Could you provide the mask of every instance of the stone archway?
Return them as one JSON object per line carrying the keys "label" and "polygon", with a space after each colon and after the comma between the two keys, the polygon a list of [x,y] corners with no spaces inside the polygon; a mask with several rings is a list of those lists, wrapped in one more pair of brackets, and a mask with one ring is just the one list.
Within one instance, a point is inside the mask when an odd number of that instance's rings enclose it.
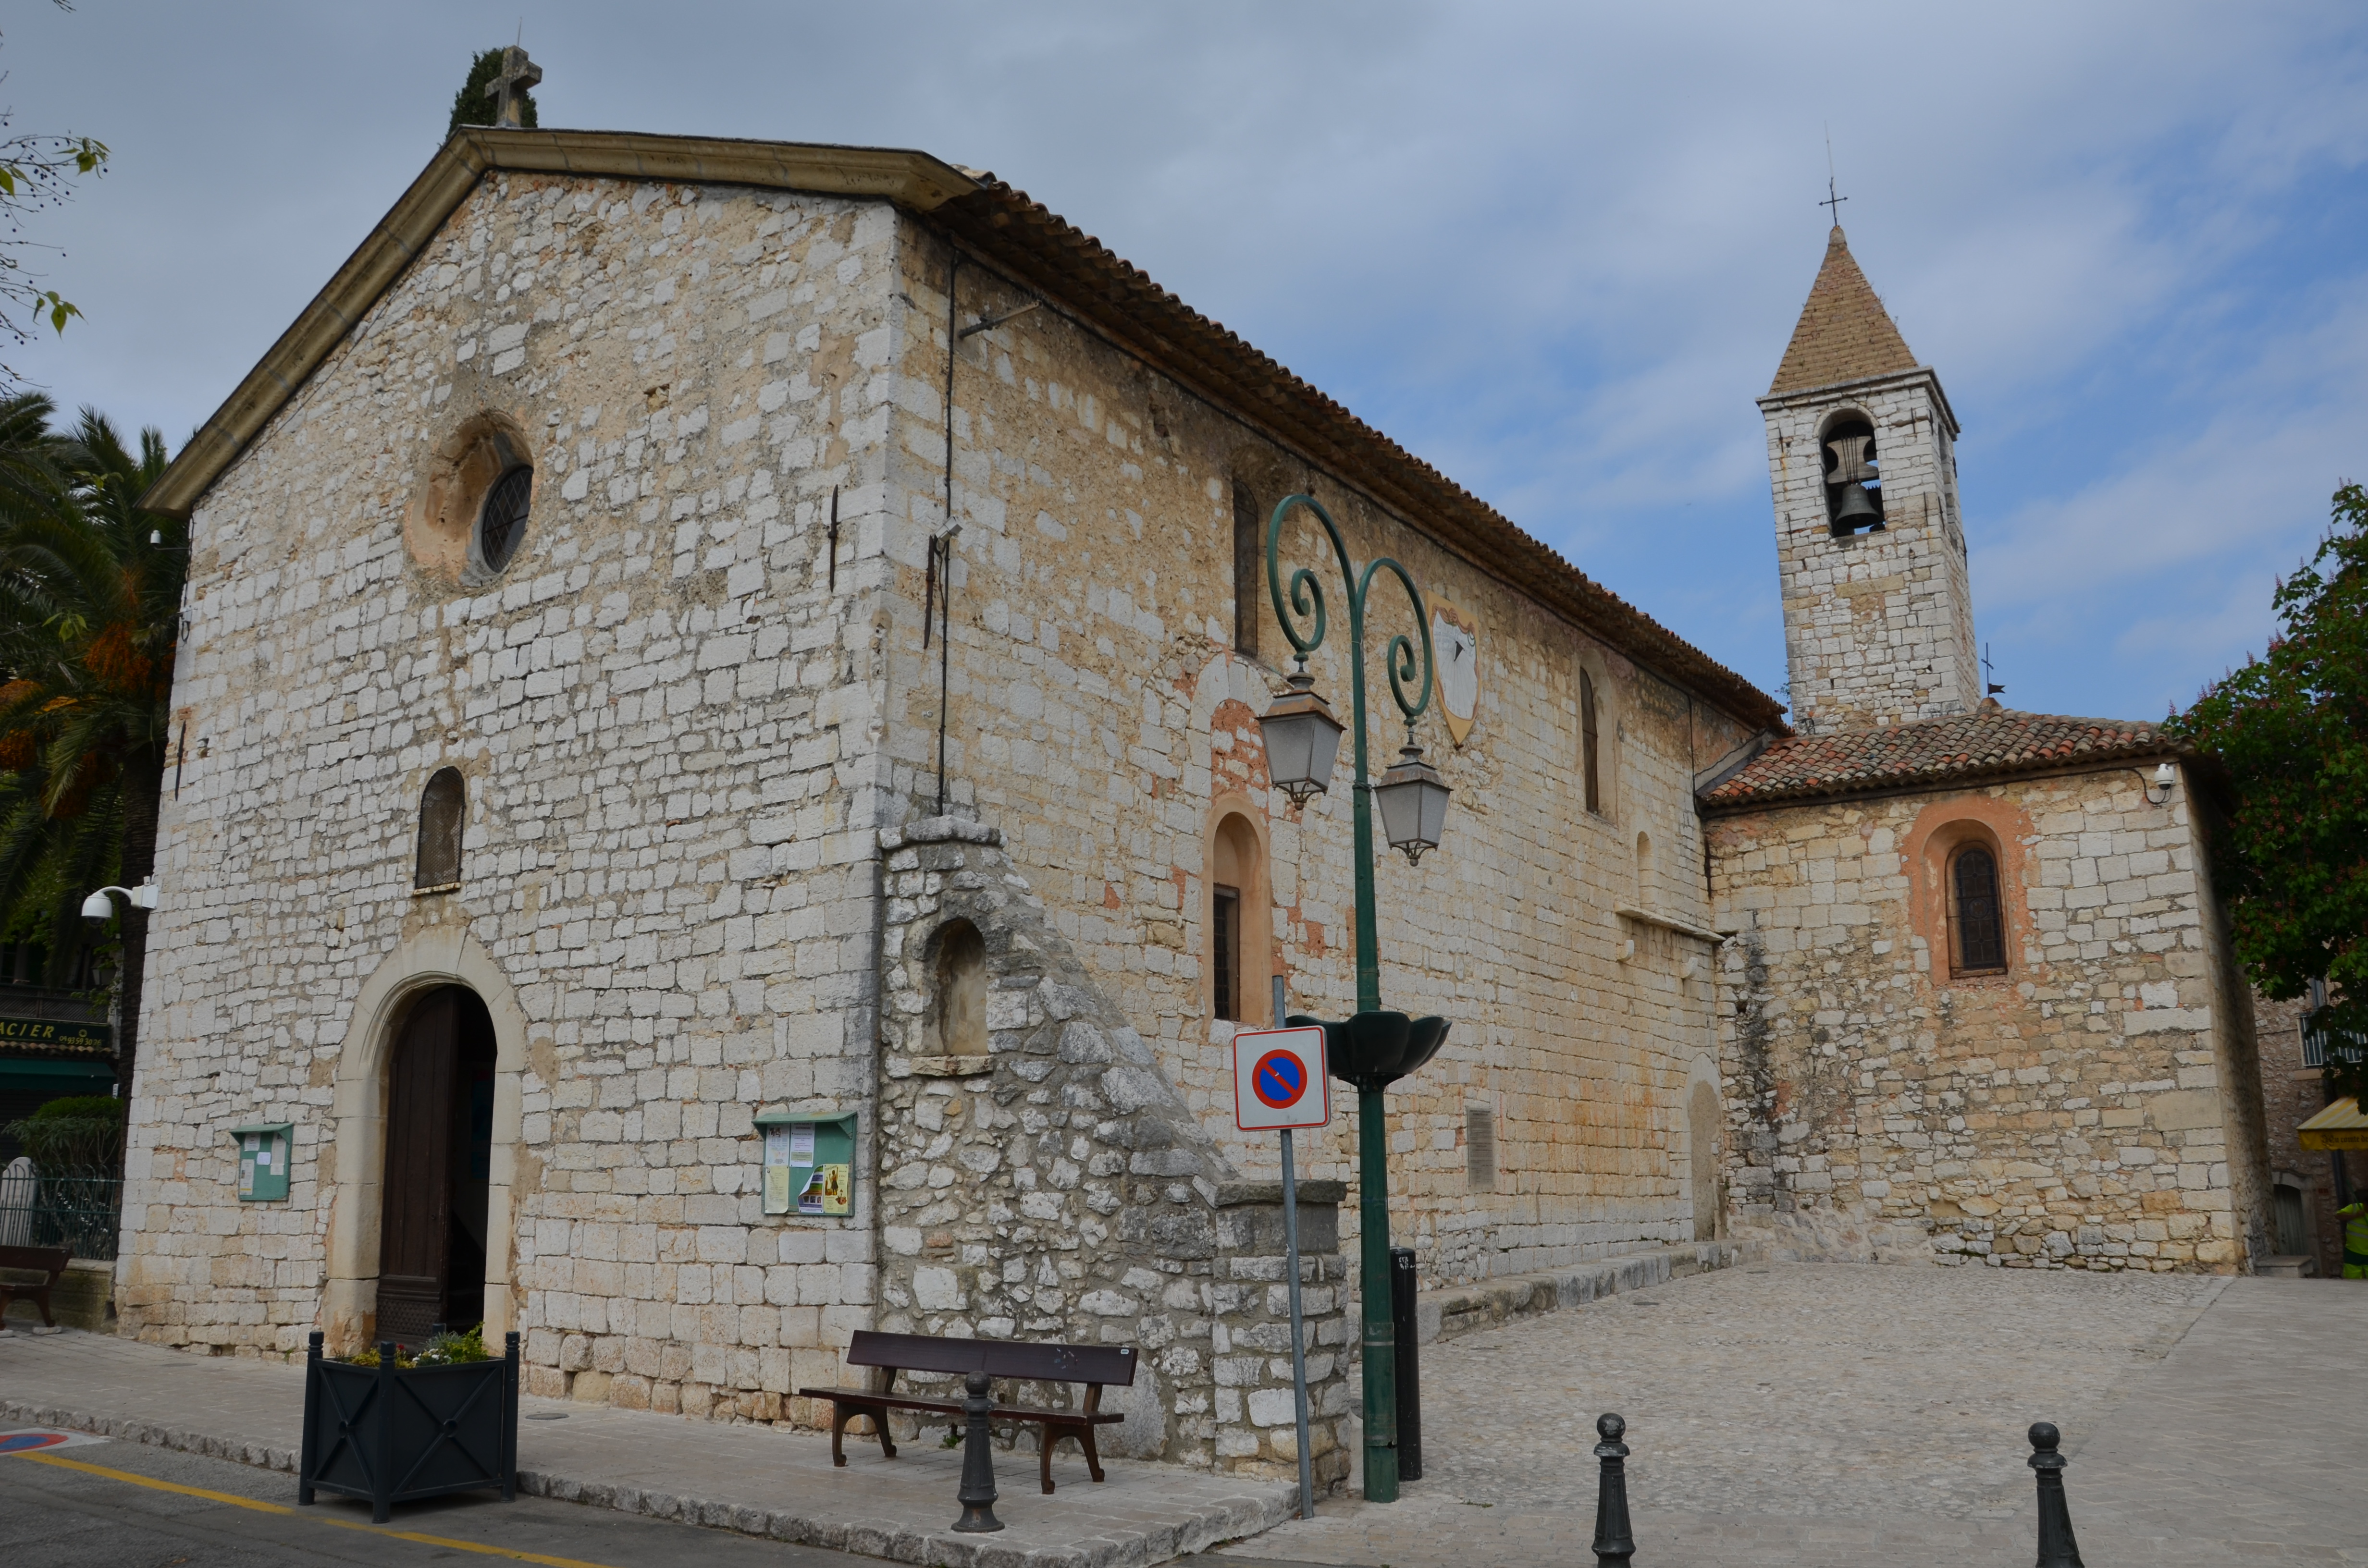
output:
{"label": "stone archway", "polygon": [[520,1076],[526,1065],[527,1021],[513,987],[485,949],[459,927],[431,927],[405,940],[381,962],[356,997],[337,1059],[331,1112],[336,1140],[335,1168],[329,1178],[327,1261],[320,1323],[334,1349],[359,1349],[375,1335],[385,1199],[389,1069],[401,1028],[422,997],[443,987],[461,986],[483,1002],[491,1027],[494,1049],[493,1117],[487,1165],[483,1316],[489,1340],[517,1325],[514,1278],[516,1203],[522,1187]]}

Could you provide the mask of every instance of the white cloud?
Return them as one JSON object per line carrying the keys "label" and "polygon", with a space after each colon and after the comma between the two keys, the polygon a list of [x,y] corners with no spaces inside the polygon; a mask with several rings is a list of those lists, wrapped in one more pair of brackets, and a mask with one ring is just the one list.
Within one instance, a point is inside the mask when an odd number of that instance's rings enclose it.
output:
{"label": "white cloud", "polygon": [[[2126,706],[2164,681],[2160,605],[2206,600],[2189,665],[2226,663],[2222,592],[2290,557],[2340,472],[2361,472],[2355,257],[2368,251],[2356,170],[2368,159],[2368,32],[2351,7],[2108,5],[1872,11],[1860,7],[1327,5],[680,6],[660,26],[645,5],[526,4],[546,123],[923,146],[1012,180],[1327,390],[1713,653],[1771,686],[1782,678],[1760,426],[1756,409],[1821,254],[1825,139],[1830,129],[1854,247],[1921,358],[1939,367],[1960,415],[1983,628],[2050,651],[2050,699],[2091,710]],[[190,8],[152,2],[24,12],[0,51],[21,128],[88,130],[116,146],[118,167],[44,231],[69,250],[49,270],[89,316],[23,360],[60,392],[181,436],[233,386],[426,162],[471,50],[505,40],[477,6]]]}

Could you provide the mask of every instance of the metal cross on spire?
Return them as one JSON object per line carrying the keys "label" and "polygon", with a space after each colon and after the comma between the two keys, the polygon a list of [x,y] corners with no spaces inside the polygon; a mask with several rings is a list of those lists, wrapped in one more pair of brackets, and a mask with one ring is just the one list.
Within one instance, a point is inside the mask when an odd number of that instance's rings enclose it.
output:
{"label": "metal cross on spire", "polygon": [[1834,164],[1829,125],[1826,131],[1826,141],[1828,156],[1829,177],[1828,182],[1829,195],[1827,200],[1817,204],[1829,208],[1833,226],[1839,228],[1839,205],[1849,199],[1839,197],[1837,193]]}
{"label": "metal cross on spire", "polygon": [[503,50],[502,68],[492,84],[495,105],[495,126],[504,128],[523,128],[523,95],[543,79],[541,67],[532,62],[523,49],[515,45]]}

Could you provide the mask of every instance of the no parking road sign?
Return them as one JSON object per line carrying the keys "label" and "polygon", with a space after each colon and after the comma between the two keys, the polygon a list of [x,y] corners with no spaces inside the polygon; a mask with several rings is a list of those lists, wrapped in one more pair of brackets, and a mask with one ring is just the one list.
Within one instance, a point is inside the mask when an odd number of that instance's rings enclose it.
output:
{"label": "no parking road sign", "polygon": [[1330,1118],[1323,1030],[1315,1028],[1239,1031],[1233,1040],[1237,1125],[1243,1131],[1275,1131],[1325,1126]]}

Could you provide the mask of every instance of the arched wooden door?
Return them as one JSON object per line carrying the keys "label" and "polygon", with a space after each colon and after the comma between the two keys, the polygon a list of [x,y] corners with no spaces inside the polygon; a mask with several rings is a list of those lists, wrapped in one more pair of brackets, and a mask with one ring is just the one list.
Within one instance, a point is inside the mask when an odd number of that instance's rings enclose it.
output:
{"label": "arched wooden door", "polygon": [[438,1323],[462,1329],[483,1321],[495,1052],[491,1019],[482,1000],[464,987],[446,985],[422,996],[406,1017],[391,1059],[375,1338],[416,1343]]}

